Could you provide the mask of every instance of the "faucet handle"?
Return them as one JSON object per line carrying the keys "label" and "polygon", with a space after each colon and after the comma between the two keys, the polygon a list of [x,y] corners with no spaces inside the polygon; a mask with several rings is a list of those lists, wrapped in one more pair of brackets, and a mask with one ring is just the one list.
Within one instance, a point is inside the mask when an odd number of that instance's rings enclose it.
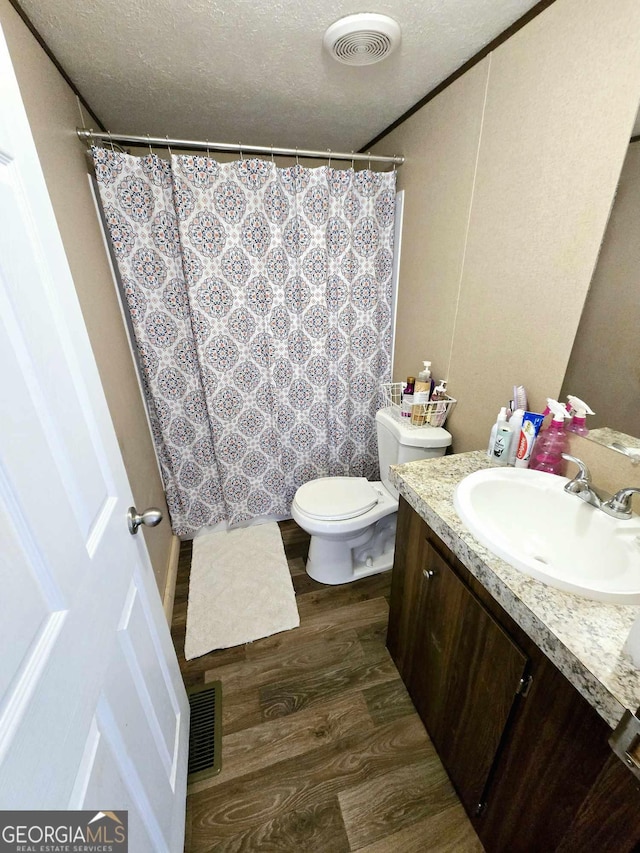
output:
{"label": "faucet handle", "polygon": [[562,453],[562,458],[567,461],[572,462],[578,466],[579,470],[571,482],[580,481],[587,484],[591,484],[591,476],[589,470],[584,462],[578,458],[569,454]]}
{"label": "faucet handle", "polygon": [[640,493],[640,488],[636,487],[620,489],[615,495],[601,505],[602,510],[617,519],[630,519],[632,516],[631,499],[634,493]]}

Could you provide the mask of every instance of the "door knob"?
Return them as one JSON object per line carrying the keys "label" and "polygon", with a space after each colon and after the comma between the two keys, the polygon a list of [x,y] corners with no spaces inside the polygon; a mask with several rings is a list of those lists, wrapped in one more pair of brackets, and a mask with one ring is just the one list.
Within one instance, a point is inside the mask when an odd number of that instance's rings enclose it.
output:
{"label": "door knob", "polygon": [[140,515],[133,506],[128,509],[127,518],[129,532],[134,536],[137,532],[141,524],[152,527],[157,525],[161,522],[163,515],[160,509],[153,507],[147,509]]}

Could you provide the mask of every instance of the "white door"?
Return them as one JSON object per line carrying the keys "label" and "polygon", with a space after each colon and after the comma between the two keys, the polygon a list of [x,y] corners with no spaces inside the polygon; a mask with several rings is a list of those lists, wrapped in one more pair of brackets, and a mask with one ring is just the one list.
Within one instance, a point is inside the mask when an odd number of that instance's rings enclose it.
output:
{"label": "white door", "polygon": [[131,494],[52,209],[5,42],[0,34],[0,809],[129,809],[129,851],[182,851],[185,813],[188,703],[142,535],[130,536],[126,520]]}

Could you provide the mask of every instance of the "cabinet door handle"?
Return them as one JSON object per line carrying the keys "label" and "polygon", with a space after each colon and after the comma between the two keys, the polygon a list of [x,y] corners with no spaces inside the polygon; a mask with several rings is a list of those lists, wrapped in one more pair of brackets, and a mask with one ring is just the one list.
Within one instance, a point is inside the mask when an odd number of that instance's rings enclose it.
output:
{"label": "cabinet door handle", "polygon": [[435,575],[435,571],[428,569],[424,569],[423,572],[423,577],[427,580],[431,579],[436,576]]}

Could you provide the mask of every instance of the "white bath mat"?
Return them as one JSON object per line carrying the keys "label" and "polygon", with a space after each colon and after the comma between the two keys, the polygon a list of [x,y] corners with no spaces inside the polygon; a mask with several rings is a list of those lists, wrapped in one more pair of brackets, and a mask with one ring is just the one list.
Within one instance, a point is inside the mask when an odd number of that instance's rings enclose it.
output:
{"label": "white bath mat", "polygon": [[185,658],[189,660],[214,650],[242,644],[299,626],[300,622],[294,591],[279,528],[276,522],[251,527],[205,534],[194,538],[188,602],[185,645]]}

